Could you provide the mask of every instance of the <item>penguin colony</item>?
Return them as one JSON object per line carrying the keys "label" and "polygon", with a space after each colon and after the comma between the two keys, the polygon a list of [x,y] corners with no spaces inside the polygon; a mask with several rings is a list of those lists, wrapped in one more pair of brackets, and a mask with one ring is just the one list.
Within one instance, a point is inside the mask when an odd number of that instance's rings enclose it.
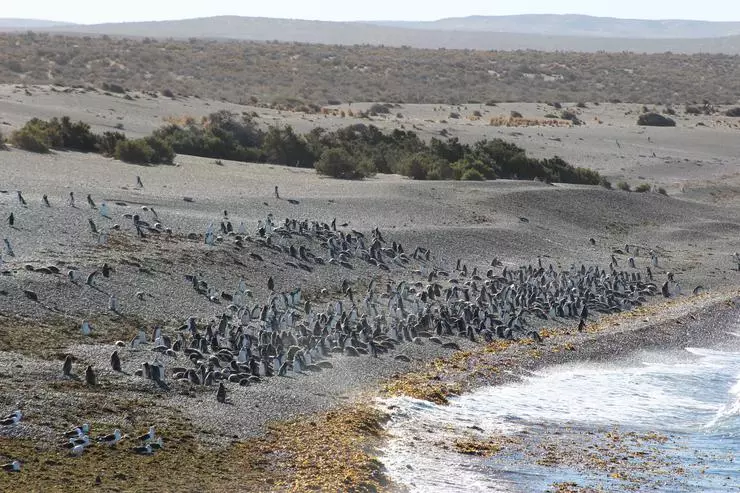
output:
{"label": "penguin colony", "polygon": [[[536,327],[548,320],[577,323],[581,332],[595,313],[608,314],[634,309],[659,292],[670,298],[672,286],[679,289],[672,273],[659,289],[649,267],[640,271],[628,244],[625,249],[630,256],[625,270],[613,254],[608,268],[581,265],[559,270],[542,262],[518,267],[505,266],[495,257],[487,268],[470,267],[461,259],[447,266],[426,247],[417,247],[410,253],[398,242],[386,240],[378,227],[367,233],[347,228],[349,224],[287,218],[277,223],[270,214],[250,232],[243,223],[235,229],[224,210],[218,235],[212,223],[205,232],[205,243],[212,248],[231,247],[262,263],[263,256],[247,249],[267,248],[283,256],[285,265],[308,273],[329,263],[350,270],[363,263],[372,272],[366,285],[342,280],[311,300],[303,298],[300,286],[280,290],[272,276],[264,281],[269,294],[258,302],[243,280],[231,290],[218,290],[196,271],[182,279],[198,294],[215,303],[229,302],[220,317],[206,321],[191,315],[178,328],[142,330],[129,342],[119,341],[110,358],[110,368],[118,374],[130,371],[168,391],[168,380],[182,381],[194,388],[211,388],[217,403],[228,404],[230,391],[262,382],[266,378],[331,371],[336,357],[392,358],[410,364],[403,350],[405,344],[436,344],[451,351],[460,349],[459,340],[487,343],[497,339],[514,340],[526,338],[542,343]],[[152,207],[141,208],[153,217],[150,223],[137,214],[125,214],[139,239],[151,234],[172,234]],[[124,350],[144,347],[153,351],[153,359],[134,369],[126,368]],[[92,442],[84,425],[63,444],[74,455],[81,455]],[[163,446],[152,428],[132,451],[149,455]],[[97,275],[112,276],[116,267],[106,264],[86,275],[86,284],[93,286]],[[60,372],[64,378],[74,378],[74,357],[67,354]],[[87,365],[83,378],[88,386],[100,385],[94,367]],[[98,439],[98,443],[114,445],[122,439],[119,429]],[[2,420],[2,426],[12,426],[20,422],[20,410]],[[108,209],[103,201],[99,206],[89,194],[86,199],[91,210]],[[85,319],[79,330],[88,336],[95,328]],[[108,310],[119,312],[117,297],[112,293]],[[88,221],[93,235],[104,236],[92,218]],[[4,240],[6,257],[14,256],[9,237]],[[69,281],[76,283],[82,278],[77,271],[68,271]],[[13,229],[20,218],[11,213],[7,221]],[[38,302],[38,293],[26,290],[26,298]],[[16,197],[23,208],[29,206],[19,190]],[[658,255],[650,250],[651,265],[658,266]],[[19,464],[11,462],[6,471],[17,471]],[[68,206],[75,207],[74,194],[70,192]],[[53,207],[45,194],[41,206]],[[142,301],[147,293],[139,292],[135,296]],[[391,276],[411,279],[397,282]],[[140,177],[136,177],[137,187],[143,187]],[[59,274],[50,265],[49,274]],[[122,230],[117,223],[110,230]],[[188,239],[200,238],[191,233]]]}

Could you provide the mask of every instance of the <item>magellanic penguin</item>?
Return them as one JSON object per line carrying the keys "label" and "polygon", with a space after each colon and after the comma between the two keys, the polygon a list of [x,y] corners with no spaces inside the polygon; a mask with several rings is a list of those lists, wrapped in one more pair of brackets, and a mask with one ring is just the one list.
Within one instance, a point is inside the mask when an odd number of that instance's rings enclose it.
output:
{"label": "magellanic penguin", "polygon": [[14,425],[21,421],[22,417],[22,413],[19,409],[10,414],[6,416],[0,420],[0,425],[5,426],[9,426]]}
{"label": "magellanic penguin", "polygon": [[216,397],[218,402],[221,403],[225,403],[226,399],[226,388],[222,381],[221,383],[220,381]]}
{"label": "magellanic penguin", "polygon": [[85,377],[87,385],[93,386],[97,385],[97,378],[95,372],[92,367],[92,365],[88,365],[85,372]]}
{"label": "magellanic penguin", "polygon": [[122,372],[120,358],[118,354],[118,351],[113,351],[110,358],[111,366],[114,371],[118,372]]}
{"label": "magellanic penguin", "polygon": [[63,366],[63,375],[66,376],[71,376],[73,359],[71,355],[67,355],[65,358]]}

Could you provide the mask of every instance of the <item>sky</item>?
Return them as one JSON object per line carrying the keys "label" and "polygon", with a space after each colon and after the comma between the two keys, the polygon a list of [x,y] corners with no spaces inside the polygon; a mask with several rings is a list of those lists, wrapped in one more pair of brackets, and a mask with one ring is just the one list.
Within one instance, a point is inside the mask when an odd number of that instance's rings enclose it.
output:
{"label": "sky", "polygon": [[642,19],[687,19],[721,21],[740,21],[740,3],[736,0],[706,0],[700,1],[678,0],[506,0],[322,0],[178,0],[127,0],[123,1],[77,0],[1,0],[0,17],[41,19],[89,24],[94,23],[176,19],[222,15],[234,15],[340,21],[367,20],[434,20],[447,17],[460,17],[472,15],[502,15],[536,13],[573,14]]}

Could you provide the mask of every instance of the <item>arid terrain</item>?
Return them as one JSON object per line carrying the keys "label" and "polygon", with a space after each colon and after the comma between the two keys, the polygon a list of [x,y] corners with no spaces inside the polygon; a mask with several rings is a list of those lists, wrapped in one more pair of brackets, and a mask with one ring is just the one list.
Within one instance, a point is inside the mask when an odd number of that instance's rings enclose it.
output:
{"label": "arid terrain", "polygon": [[[165,39],[160,31],[152,31],[149,37],[75,36],[40,32],[0,33],[0,82],[8,84],[60,84],[64,86],[91,86],[99,89],[106,83],[132,90],[160,93],[167,90],[178,96],[190,96],[248,104],[255,100],[262,106],[293,107],[362,101],[401,103],[489,103],[505,101],[522,102],[600,102],[617,101],[671,105],[680,108],[687,104],[734,104],[737,100],[740,67],[736,50],[703,50],[692,55],[666,49],[656,53],[644,53],[638,49],[630,51],[621,40],[619,52],[581,53],[542,47],[539,51],[519,50],[493,45],[487,50],[444,49],[421,49],[399,46],[328,41],[324,44],[233,41],[217,41],[205,38]],[[450,32],[449,37],[458,38],[462,34]]]}
{"label": "arid terrain", "polygon": [[[272,378],[245,387],[229,383],[229,404],[217,403],[215,387],[195,386],[169,378],[165,389],[133,373],[155,357],[150,345],[132,349],[129,343],[142,327],[150,334],[155,323],[172,336],[190,315],[204,323],[218,320],[228,309],[229,299],[199,294],[186,276],[197,276],[218,293],[234,293],[242,279],[250,293],[247,304],[256,307],[269,299],[268,277],[279,294],[301,287],[303,298],[320,307],[337,300],[351,303],[343,284],[363,294],[370,284],[427,283],[431,270],[446,270],[454,276],[457,259],[482,273],[538,263],[558,269],[596,265],[606,270],[614,258],[623,270],[632,256],[642,276],[650,266],[658,288],[672,272],[670,300],[657,295],[639,315],[623,314],[578,333],[573,321],[538,322],[551,327],[540,348],[545,352],[570,345],[573,350],[536,360],[528,343],[496,346],[494,365],[529,368],[568,357],[600,358],[624,342],[624,350],[647,343],[645,334],[652,322],[665,323],[654,343],[679,344],[687,340],[670,325],[691,315],[711,320],[717,304],[732,312],[740,274],[734,253],[740,250],[740,130],[737,119],[718,115],[689,115],[677,107],[676,128],[638,127],[642,103],[563,104],[585,123],[576,127],[543,124],[556,110],[543,103],[398,105],[390,115],[361,119],[339,116],[341,111],[369,109],[370,103],[345,103],[311,114],[188,97],[168,98],[131,91],[128,97],[83,89],[28,84],[0,86],[0,132],[7,135],[33,117],[68,116],[91,124],[94,131],[118,129],[131,136],[145,136],[169,119],[200,117],[221,109],[256,114],[260,124],[285,123],[304,133],[317,126],[332,129],[354,123],[370,123],[386,130],[404,127],[427,139],[443,131],[466,142],[497,137],[512,141],[536,157],[561,156],[572,164],[592,168],[616,183],[647,184],[650,191],[638,193],[600,187],[503,180],[482,182],[416,181],[395,175],[378,175],[358,182],[319,177],[314,170],[177,155],[174,166],[137,166],[91,154],[58,151],[42,155],[14,149],[0,152],[0,235],[11,242],[14,255],[2,255],[0,283],[0,416],[22,407],[22,424],[0,430],[0,463],[20,456],[25,468],[20,475],[0,474],[1,491],[44,491],[66,476],[71,487],[88,488],[96,483],[106,490],[224,490],[240,486],[262,491],[321,487],[318,461],[324,460],[329,488],[355,487],[361,492],[384,486],[369,448],[383,434],[371,426],[378,418],[368,410],[330,413],[387,391],[407,392],[418,381],[399,377],[439,357],[463,360],[485,345],[456,338],[462,352],[436,345],[404,343],[382,358],[333,356],[331,370]],[[286,218],[336,224],[345,233],[370,235],[377,227],[388,243],[396,241],[410,254],[419,246],[430,249],[430,258],[382,269],[356,259],[301,268],[287,252],[288,240],[276,238],[272,247],[260,239],[256,226],[270,215],[280,225]],[[61,431],[90,421],[96,436],[118,428],[133,436],[155,423],[166,447],[151,457],[134,457],[127,446],[90,450],[78,463],[56,447]],[[236,230],[243,222],[245,240],[237,246],[231,234],[210,246],[203,241],[208,224],[224,221],[225,212]],[[139,238],[130,217],[135,213],[172,231]],[[515,127],[491,125],[491,120],[507,119],[514,110],[541,125]],[[348,475],[335,458],[348,450],[360,476]],[[83,374],[88,364],[98,370],[98,386],[85,386]],[[113,273],[87,284],[86,276],[108,263]],[[62,362],[72,354],[76,379],[62,376]],[[108,357],[119,350],[124,373],[111,371]],[[166,367],[183,365],[188,358],[164,356]],[[709,328],[702,328],[685,337],[716,337]],[[80,334],[82,320],[92,322],[92,335]],[[137,461],[157,473],[137,474]],[[327,440],[324,456],[311,445]],[[311,438],[308,445],[295,442],[298,434]],[[117,297],[117,310],[109,310],[110,295]],[[309,242],[307,246],[318,254],[323,246]],[[298,418],[294,425],[269,425]],[[75,207],[68,205],[70,191],[76,196]],[[90,219],[104,238],[91,232]],[[99,214],[104,201],[110,217]],[[642,328],[631,340],[630,327]]]}

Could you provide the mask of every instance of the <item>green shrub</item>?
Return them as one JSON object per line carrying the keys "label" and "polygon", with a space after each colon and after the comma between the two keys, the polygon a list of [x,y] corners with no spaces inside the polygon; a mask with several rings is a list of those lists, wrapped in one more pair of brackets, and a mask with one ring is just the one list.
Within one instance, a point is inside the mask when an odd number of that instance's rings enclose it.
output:
{"label": "green shrub", "polygon": [[462,176],[460,180],[467,181],[484,181],[485,177],[476,169],[470,168],[465,171]]}
{"label": "green shrub", "polygon": [[604,188],[611,190],[612,188],[612,184],[609,180],[604,177],[602,177],[599,184]]}
{"label": "green shrub", "polygon": [[47,153],[51,151],[44,135],[34,131],[31,129],[24,128],[19,130],[14,131],[11,135],[10,142],[17,148],[36,153]]}
{"label": "green shrub", "polygon": [[173,98],[174,100],[175,96],[172,90],[169,89],[165,89],[161,91],[161,93],[164,97]]}
{"label": "green shrub", "polygon": [[637,124],[643,126],[676,127],[676,122],[672,119],[664,116],[657,113],[652,112],[648,112],[643,114],[639,116]]}
{"label": "green shrub", "polygon": [[513,118],[523,118],[523,116],[520,112],[511,110],[513,111],[510,112],[510,117]]}
{"label": "green shrub", "polygon": [[149,161],[150,164],[172,164],[175,156],[173,148],[167,141],[155,136],[148,136],[143,139],[145,143],[149,146],[152,151],[152,154]]}
{"label": "green shrub", "polygon": [[137,164],[150,164],[155,154],[154,150],[149,145],[145,139],[136,139],[132,140],[122,140],[117,143],[115,151],[115,158],[128,163]]}
{"label": "green shrub", "polygon": [[284,127],[274,126],[270,126],[264,136],[264,140],[262,146],[262,152],[266,160],[271,163],[309,168],[314,166],[317,157],[311,150],[305,138],[296,134],[290,125]]}
{"label": "green shrub", "polygon": [[317,172],[320,174],[342,179],[362,179],[367,175],[367,171],[361,163],[346,150],[339,148],[325,150],[318,161],[314,165]]}
{"label": "green shrub", "polygon": [[193,119],[187,121],[184,125],[172,124],[166,125],[155,131],[153,135],[169,143],[175,153],[218,159],[225,159],[238,161],[257,162],[264,161],[261,149],[265,135],[249,115],[242,115],[241,120],[233,113],[223,110],[209,115],[204,121],[197,122]]}
{"label": "green shrub", "polygon": [[659,187],[658,189],[658,193],[662,195],[666,196],[668,195],[666,189],[662,187]]}
{"label": "green shrub", "polygon": [[584,109],[588,107],[587,106],[585,102],[578,102],[576,105],[577,109],[578,108]]}
{"label": "green shrub", "polygon": [[635,188],[635,192],[640,193],[645,193],[650,191],[652,187],[651,186],[651,185],[647,183],[644,183],[639,185]]}
{"label": "green shrub", "polygon": [[47,152],[50,148],[74,150],[84,152],[96,152],[98,148],[98,136],[92,133],[89,125],[80,121],[74,123],[66,116],[59,119],[55,117],[48,121],[35,118],[31,119],[21,128],[17,138],[12,139],[18,141],[17,146],[29,150],[35,149],[34,152]]}
{"label": "green shrub", "polygon": [[623,181],[621,181],[617,183],[617,188],[620,190],[630,192],[631,190],[631,188],[629,184]]}
{"label": "green shrub", "polygon": [[98,138],[98,151],[105,156],[110,157],[115,157],[116,147],[119,141],[126,141],[126,137],[123,133],[117,132],[105,131],[103,135]]}
{"label": "green shrub", "polygon": [[740,117],[740,107],[733,107],[735,108],[728,109],[725,113],[726,116],[731,117]]}
{"label": "green shrub", "polygon": [[1,131],[0,132],[0,150],[7,150],[5,139]]}

